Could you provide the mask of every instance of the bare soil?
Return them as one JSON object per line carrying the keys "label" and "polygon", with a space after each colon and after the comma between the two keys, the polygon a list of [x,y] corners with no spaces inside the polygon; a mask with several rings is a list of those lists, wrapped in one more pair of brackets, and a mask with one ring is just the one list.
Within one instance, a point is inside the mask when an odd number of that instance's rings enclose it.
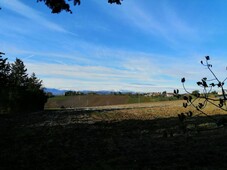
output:
{"label": "bare soil", "polygon": [[83,95],[79,96],[67,96],[59,97],[59,99],[57,101],[56,98],[50,98],[46,104],[45,107],[48,108],[59,108],[62,106],[66,107],[67,108],[85,107],[104,106],[112,105],[127,104],[128,102],[128,97],[126,96],[108,95]]}

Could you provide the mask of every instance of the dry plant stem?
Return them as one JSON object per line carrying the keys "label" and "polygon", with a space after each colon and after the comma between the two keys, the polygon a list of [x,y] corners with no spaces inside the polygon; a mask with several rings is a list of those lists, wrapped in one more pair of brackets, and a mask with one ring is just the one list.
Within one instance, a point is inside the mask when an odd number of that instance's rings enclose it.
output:
{"label": "dry plant stem", "polygon": [[197,111],[198,111],[202,114],[215,121],[216,122],[218,121],[212,117],[200,109],[195,105],[192,103],[190,103],[193,107],[197,109]]}
{"label": "dry plant stem", "polygon": [[[205,56],[206,59],[205,64],[202,60],[201,63],[201,64],[207,68],[209,70],[213,77],[213,79],[207,80],[207,78],[205,77],[200,80],[202,81],[198,81],[197,84],[198,86],[202,88],[202,93],[197,93],[193,94],[188,91],[185,86],[185,78],[182,78],[181,81],[184,89],[187,95],[183,97],[185,101],[186,99],[186,103],[182,103],[185,108],[189,106],[191,106],[195,108],[196,110],[200,112],[198,115],[202,114],[211,119],[217,123],[218,123],[218,121],[212,117],[203,110],[204,109],[210,104],[220,109],[221,110],[226,112],[227,110],[227,103],[226,105],[227,97],[224,88],[224,84],[227,79],[227,77],[223,80],[225,81],[220,81],[219,79],[213,71],[212,69],[212,65],[210,64],[209,64],[208,60],[210,60],[210,57],[209,56]],[[209,97],[209,94],[212,93],[213,87],[215,87],[215,86],[221,89],[221,94],[222,98],[216,99]],[[187,116],[191,117],[191,114],[189,114],[191,111],[190,112],[182,113],[179,116],[178,114],[180,121],[181,121],[185,119]],[[208,85],[208,82],[212,82],[210,83]],[[198,101],[198,105],[197,102],[197,100]],[[219,103],[219,104],[217,103],[218,101]],[[196,97],[191,97],[194,96]],[[201,101],[198,100],[203,100]]]}
{"label": "dry plant stem", "polygon": [[[206,65],[207,67],[214,77],[218,82],[219,83],[221,84],[221,88],[223,97],[226,102],[227,99],[225,95],[225,91],[223,85],[225,81],[227,78],[227,77],[225,78],[223,82],[221,82],[211,69],[210,67],[211,67],[207,60],[206,61]],[[225,104],[226,106],[226,103]]]}

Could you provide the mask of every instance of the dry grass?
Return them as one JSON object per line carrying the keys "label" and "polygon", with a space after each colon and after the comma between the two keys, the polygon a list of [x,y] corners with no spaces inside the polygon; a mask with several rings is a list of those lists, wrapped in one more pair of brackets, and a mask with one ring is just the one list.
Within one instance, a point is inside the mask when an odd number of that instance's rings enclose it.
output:
{"label": "dry grass", "polygon": [[[203,114],[202,114],[193,107],[192,106],[185,108],[182,105],[184,101],[183,100],[180,100],[176,101],[169,101],[157,102],[138,104],[120,105],[112,107],[113,110],[100,112],[94,112],[90,114],[90,117],[95,120],[111,121],[122,120],[134,119],[143,120],[149,120],[158,118],[162,118],[177,117],[178,114],[191,110],[195,116],[203,116]],[[226,114],[226,112],[210,104],[208,104],[205,109],[202,110],[209,115],[219,115]],[[95,107],[98,109],[106,109],[109,107]],[[114,110],[114,109],[118,109],[119,110]]]}

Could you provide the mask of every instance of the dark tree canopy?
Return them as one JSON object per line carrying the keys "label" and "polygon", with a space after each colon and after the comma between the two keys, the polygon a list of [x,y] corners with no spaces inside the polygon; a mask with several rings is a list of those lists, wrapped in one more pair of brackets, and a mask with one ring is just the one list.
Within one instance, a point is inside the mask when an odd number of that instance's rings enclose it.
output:
{"label": "dark tree canopy", "polygon": [[[72,13],[70,6],[70,4],[65,0],[37,0],[37,2],[44,2],[46,6],[48,6],[52,11],[52,13],[61,13],[59,12],[64,11]],[[108,0],[108,3],[112,4],[113,3],[120,5],[122,0]],[[73,4],[74,6],[82,4],[80,0],[67,0],[69,1],[73,1]]]}
{"label": "dark tree canopy", "polygon": [[7,58],[3,58],[4,53],[0,52],[0,113],[22,113],[31,112],[35,111],[42,110],[47,99],[47,97],[42,87],[42,81],[37,78],[35,74],[36,73],[32,73],[30,77],[27,73],[27,70],[22,60],[18,59],[14,62],[10,64],[11,63],[7,62]]}
{"label": "dark tree canopy", "polygon": [[23,61],[17,58],[15,62],[11,64],[11,72],[10,77],[12,81],[12,83],[16,86],[25,86],[27,82],[27,76],[28,78],[27,69],[25,67],[24,63],[22,62]]}

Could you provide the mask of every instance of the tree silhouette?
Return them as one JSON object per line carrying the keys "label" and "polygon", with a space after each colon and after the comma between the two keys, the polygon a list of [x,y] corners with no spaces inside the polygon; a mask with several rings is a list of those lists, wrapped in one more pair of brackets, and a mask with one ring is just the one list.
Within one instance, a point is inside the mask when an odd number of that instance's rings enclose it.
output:
{"label": "tree silhouette", "polygon": [[27,68],[26,70],[24,63],[19,59],[17,57],[15,62],[11,64],[11,71],[10,78],[12,81],[12,85],[15,86],[26,86],[28,76],[27,72]]}
{"label": "tree silhouette", "polygon": [[38,79],[34,72],[30,77],[27,73],[27,70],[22,60],[21,60],[17,58],[15,62],[10,64],[11,63],[7,62],[7,58],[4,59],[2,56],[5,53],[0,53],[0,109],[0,113],[11,113],[30,112],[40,110],[42,110],[47,99],[47,97],[44,92],[42,86],[42,81]]}
{"label": "tree silhouette", "polygon": [[3,87],[3,85],[7,85],[9,84],[9,80],[10,66],[8,62],[7,64],[7,58],[3,59],[2,55],[4,55],[4,53],[0,52],[0,87]]}
{"label": "tree silhouette", "polygon": [[28,88],[32,90],[40,89],[42,86],[42,80],[40,80],[36,77],[35,73],[32,73],[28,80]]}
{"label": "tree silhouette", "polygon": [[[52,13],[59,13],[63,11],[69,12],[72,13],[70,6],[70,4],[65,1],[67,0],[37,0],[37,2],[44,2],[46,6],[50,8],[52,11]],[[122,0],[108,0],[108,3],[112,4],[113,3],[120,5]],[[73,0],[73,5],[76,6],[76,5],[80,5],[81,3],[81,1],[79,0]],[[68,0],[68,1],[72,1],[72,0]]]}
{"label": "tree silhouette", "polygon": [[0,100],[0,113],[2,109],[3,110],[4,110],[8,107],[9,101],[8,94],[8,90],[7,90],[9,86],[10,82],[9,76],[10,72],[10,65],[7,61],[7,58],[5,58],[5,59],[1,56],[5,54],[4,53],[0,52],[0,97],[1,95]]}
{"label": "tree silhouette", "polygon": [[[67,0],[37,0],[37,2],[44,2],[47,7],[50,8],[52,13],[58,13],[56,14],[63,12],[61,11],[65,11],[68,12],[72,14],[71,6],[68,2],[72,1],[73,1],[73,5],[76,6],[81,4],[81,0],[68,0],[68,1],[67,3]],[[122,0],[108,0],[108,3],[112,4],[114,3],[118,5],[121,5],[121,1],[124,1]],[[2,9],[0,6],[0,10]]]}

